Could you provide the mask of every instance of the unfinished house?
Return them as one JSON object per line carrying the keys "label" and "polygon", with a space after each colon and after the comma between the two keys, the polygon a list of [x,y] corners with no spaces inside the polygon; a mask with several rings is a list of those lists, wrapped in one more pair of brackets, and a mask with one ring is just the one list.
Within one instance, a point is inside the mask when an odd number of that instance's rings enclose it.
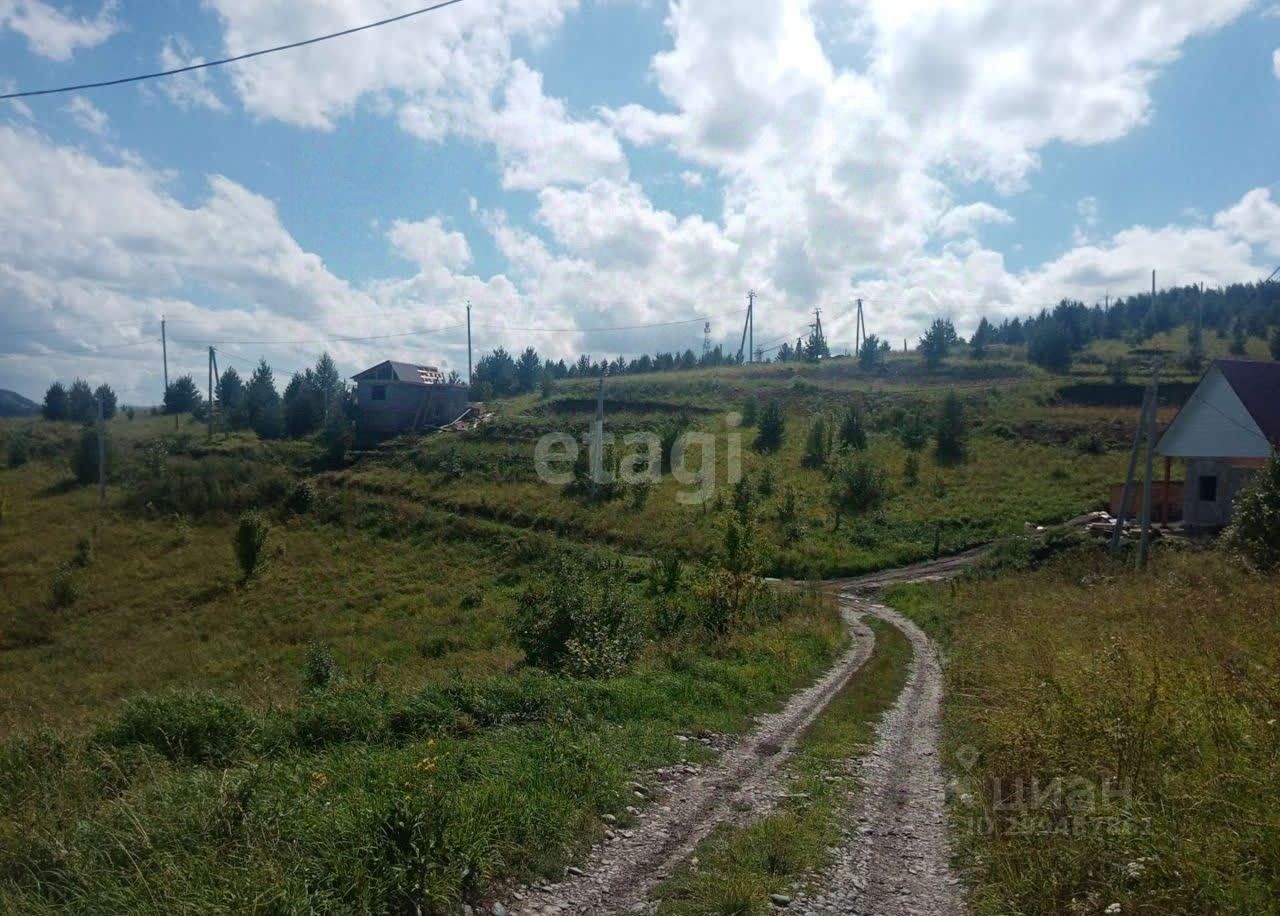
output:
{"label": "unfinished house", "polygon": [[1230,523],[1234,499],[1246,482],[1265,464],[1280,441],[1280,363],[1242,360],[1215,360],[1159,441],[1157,452],[1166,458],[1166,480],[1170,461],[1181,458],[1185,465],[1185,481],[1183,489],[1183,521],[1189,528],[1218,529]]}
{"label": "unfinished house", "polygon": [[439,369],[434,367],[387,360],[351,377],[355,383],[361,431],[377,435],[389,435],[446,424],[456,419],[466,411],[468,403],[468,388],[464,385],[449,383]]}

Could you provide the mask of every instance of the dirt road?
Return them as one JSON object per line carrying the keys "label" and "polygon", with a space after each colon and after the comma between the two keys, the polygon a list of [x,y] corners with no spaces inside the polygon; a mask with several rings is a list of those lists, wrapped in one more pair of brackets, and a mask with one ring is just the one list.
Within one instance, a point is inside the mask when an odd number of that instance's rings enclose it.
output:
{"label": "dirt road", "polygon": [[649,912],[648,895],[716,826],[752,821],[771,811],[786,790],[779,772],[794,750],[797,739],[867,660],[874,646],[874,635],[859,618],[870,613],[901,629],[914,646],[912,668],[903,691],[880,724],[875,745],[863,762],[864,778],[855,823],[819,893],[793,901],[790,911],[824,916],[839,913],[959,913],[959,898],[949,868],[944,816],[944,787],[938,750],[941,674],[935,647],[914,624],[869,597],[875,590],[891,583],[948,578],[980,556],[976,552],[865,576],[822,583],[824,590],[835,593],[852,638],[851,646],[818,682],[793,696],[780,712],[760,717],[751,733],[732,743],[716,761],[702,768],[676,767],[665,773],[666,785],[637,786],[638,803],[653,797],[630,829],[614,829],[582,865],[571,869],[563,882],[521,890],[495,913],[600,916],[604,914]]}

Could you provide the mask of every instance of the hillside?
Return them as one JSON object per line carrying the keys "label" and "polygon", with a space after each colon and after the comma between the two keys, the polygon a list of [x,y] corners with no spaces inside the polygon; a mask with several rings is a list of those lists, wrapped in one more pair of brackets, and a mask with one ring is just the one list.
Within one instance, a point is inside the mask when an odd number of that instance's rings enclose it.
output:
{"label": "hillside", "polygon": [[[661,888],[632,881],[627,893],[660,897],[662,912],[764,912],[778,890],[799,894],[838,844],[858,790],[843,785],[850,758],[895,753],[876,738],[876,721],[912,722],[899,708],[924,696],[914,667],[933,657],[927,637],[882,610],[869,630],[815,590],[763,588],[759,574],[818,579],[884,569],[1002,539],[1097,508],[1123,473],[1140,385],[1114,379],[1103,356],[1084,352],[1068,374],[1047,374],[1011,348],[979,359],[961,351],[930,372],[910,353],[867,372],[851,359],[668,371],[606,381],[607,468],[621,468],[628,435],[644,434],[661,444],[661,479],[644,485],[591,484],[584,457],[561,463],[567,479],[551,483],[538,470],[539,443],[551,434],[581,438],[594,415],[597,379],[563,379],[541,392],[491,400],[479,427],[335,449],[325,433],[278,439],[193,419],[125,411],[107,422],[110,477],[106,503],[73,475],[82,428],[35,418],[4,420],[0,531],[0,733],[0,910],[96,913],[237,909],[244,900],[281,911],[455,913],[459,904],[509,900],[521,882],[561,880],[629,832],[635,850],[666,849],[645,831],[673,824],[703,844],[666,861],[675,877]],[[966,640],[1005,628],[1027,665],[1047,652],[1031,622],[1055,613],[1056,587],[1027,577],[1044,601],[1012,619],[995,611],[1029,574],[1005,570],[1006,591],[903,590],[898,605],[958,654],[942,709],[952,730],[967,722],[967,686],[999,657],[995,643]],[[1051,911],[1070,889],[1038,898],[996,866],[972,879],[993,910]],[[1187,565],[1162,587],[1165,601],[1190,603]],[[649,811],[653,783],[690,802]],[[1167,423],[1188,388],[1169,385],[1158,416]],[[885,782],[868,805],[887,819],[896,787]],[[750,800],[715,798],[716,784],[756,786]],[[996,755],[1002,738],[979,722],[971,740]],[[558,890],[548,901],[590,898],[591,885]],[[939,766],[935,732],[920,756]],[[943,453],[948,428],[958,436],[959,452]],[[695,443],[681,458],[672,448],[683,434]],[[987,610],[970,617],[949,595]],[[249,575],[237,561],[246,552],[259,559]],[[767,731],[775,721],[790,723],[784,739]],[[1086,611],[1069,618],[1091,633]],[[1101,893],[1083,877],[1068,886]],[[761,798],[758,820],[740,824]],[[989,855],[973,837],[975,863]]]}
{"label": "hillside", "polygon": [[18,417],[34,415],[39,411],[39,405],[27,398],[17,393],[7,389],[0,389],[0,417]]}

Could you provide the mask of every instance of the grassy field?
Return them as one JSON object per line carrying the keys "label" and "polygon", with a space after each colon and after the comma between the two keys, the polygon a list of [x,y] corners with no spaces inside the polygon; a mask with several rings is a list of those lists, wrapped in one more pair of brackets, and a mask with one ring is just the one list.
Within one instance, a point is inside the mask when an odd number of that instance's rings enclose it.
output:
{"label": "grassy field", "polygon": [[[885,376],[867,376],[848,360],[821,365],[740,367],[622,378],[607,382],[607,428],[620,437],[634,431],[660,432],[675,422],[716,435],[718,495],[709,505],[683,505],[676,496],[697,489],[667,476],[639,503],[625,497],[607,501],[580,498],[536,478],[533,457],[537,437],[557,430],[583,436],[595,409],[590,383],[562,383],[549,401],[530,396],[503,403],[493,423],[475,435],[430,438],[384,460],[366,462],[324,478],[327,484],[433,505],[451,512],[495,520],[644,553],[675,551],[706,559],[720,543],[716,525],[707,523],[730,498],[726,462],[732,436],[740,442],[743,472],[758,492],[765,567],[778,574],[801,577],[849,574],[928,558],[936,545],[945,553],[1023,530],[1024,524],[1062,520],[1103,505],[1110,485],[1121,478],[1136,408],[1078,405],[1055,398],[1062,380],[1049,379],[1019,363],[958,361],[932,376],[905,367]],[[868,453],[887,474],[891,495],[881,508],[835,528],[828,469],[801,466],[809,420],[819,413],[834,417],[850,403],[865,410],[869,436]],[[899,439],[905,417],[919,413],[931,430],[942,396],[953,389],[963,396],[971,436],[965,462],[939,462],[929,441],[918,454],[918,478],[913,481],[904,473],[908,453]],[[775,399],[786,412],[786,433],[781,449],[763,455],[752,448],[757,430],[730,425],[730,414],[743,412],[749,398],[761,405]],[[796,519],[779,518],[788,484],[794,492]]]}
{"label": "grassy field", "polygon": [[[27,459],[0,470],[0,910],[19,912],[433,912],[500,893],[509,881],[556,873],[599,834],[602,813],[625,818],[626,778],[688,752],[676,734],[735,731],[825,668],[845,640],[834,611],[814,598],[774,598],[744,585],[753,570],[807,577],[876,569],[963,547],[1097,507],[1122,471],[1138,387],[1106,387],[1101,357],[1055,379],[1005,353],[981,362],[959,359],[926,374],[913,357],[894,356],[884,374],[866,375],[850,360],[671,373],[609,380],[608,429],[616,434],[684,428],[714,433],[722,485],[731,437],[740,435],[747,488],[720,486],[707,504],[682,505],[675,479],[604,499],[537,480],[532,451],[542,434],[584,431],[594,410],[592,382],[560,382],[549,399],[533,395],[492,403],[493,419],[476,430],[386,442],[334,461],[315,440],[263,441],[248,433],[206,435],[202,424],[142,413],[109,422],[113,469],[105,505],[69,472],[80,428],[34,420],[0,422],[3,453],[20,437]],[[672,912],[712,912],[741,891],[749,909],[814,867],[848,795],[820,777],[864,742],[870,724],[895,693],[904,662],[894,633],[884,630],[878,657],[808,740],[795,774],[813,799],[743,831],[717,836],[665,898]],[[880,508],[834,522],[827,469],[801,464],[809,422],[859,404],[868,432],[867,456],[886,472],[890,492]],[[969,438],[964,462],[940,462],[925,441],[912,482],[901,428],[916,414],[932,429],[945,394],[961,395]],[[256,508],[270,524],[265,569],[243,578],[231,546],[239,514]],[[780,405],[787,426],[780,449],[764,455],[751,448],[757,430],[733,423],[751,402]],[[622,607],[637,639],[621,639],[589,615]],[[567,639],[557,623],[536,636],[539,613],[585,638],[544,654],[534,639]],[[1065,873],[1044,886],[1075,886]]]}
{"label": "grassy field", "polygon": [[[260,442],[244,434],[205,440],[197,426],[142,416],[108,424],[117,456],[106,503],[70,478],[68,456],[80,429],[29,421],[8,425],[27,439],[30,460],[1,472],[0,573],[5,584],[0,612],[0,912],[438,912],[497,893],[510,881],[555,874],[598,836],[605,812],[627,821],[625,780],[691,752],[675,735],[736,731],[826,668],[846,640],[834,610],[816,596],[757,593],[746,603],[722,607],[724,577],[709,568],[666,566],[547,533],[322,480],[324,460],[311,442]],[[594,678],[557,675],[529,665],[517,620],[521,606],[554,613],[567,599],[553,584],[570,569],[633,622],[625,656],[584,629],[574,650],[609,673]],[[271,522],[264,570],[244,581],[231,550],[236,515],[253,506]],[[396,450],[359,457],[356,467],[395,459]]]}
{"label": "grassy field", "polygon": [[1275,761],[1280,745],[1280,580],[1246,573],[1215,552],[1158,552],[1151,570],[1141,575],[1088,550],[1067,554],[1037,572],[998,572],[943,586],[904,586],[891,591],[888,599],[945,643],[947,659],[946,717],[949,765],[956,777],[953,812],[977,913],[1272,913],[1280,892],[1280,777]]}

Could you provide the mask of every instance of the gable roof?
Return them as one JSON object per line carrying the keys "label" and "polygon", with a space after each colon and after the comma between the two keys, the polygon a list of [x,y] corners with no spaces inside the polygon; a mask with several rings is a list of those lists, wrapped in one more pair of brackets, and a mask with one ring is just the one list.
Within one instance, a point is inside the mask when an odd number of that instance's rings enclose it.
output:
{"label": "gable roof", "polygon": [[1219,360],[1211,364],[1190,396],[1161,436],[1157,449],[1162,456],[1188,458],[1266,458],[1280,443],[1280,363],[1259,362],[1243,360]]}
{"label": "gable roof", "polygon": [[[444,384],[445,376],[437,367],[390,360],[386,360],[353,376],[354,380],[393,380],[412,384],[423,385]],[[389,367],[389,374],[378,374],[377,370]]]}
{"label": "gable roof", "polygon": [[1273,445],[1280,445],[1280,362],[1241,360],[1218,360],[1217,365],[1262,432]]}

